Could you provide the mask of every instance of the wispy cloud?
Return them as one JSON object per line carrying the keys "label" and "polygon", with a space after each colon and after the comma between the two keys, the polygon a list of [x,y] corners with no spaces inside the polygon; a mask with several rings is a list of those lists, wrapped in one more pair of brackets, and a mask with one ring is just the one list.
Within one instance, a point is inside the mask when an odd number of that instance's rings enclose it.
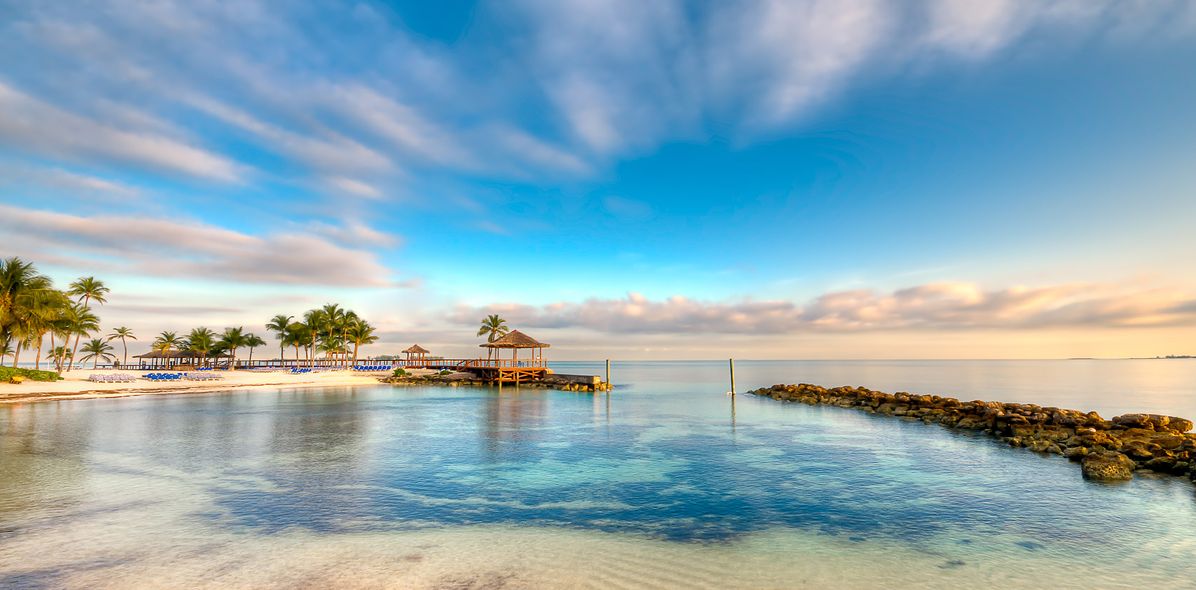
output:
{"label": "wispy cloud", "polygon": [[80,173],[57,167],[38,167],[7,165],[0,164],[0,186],[25,188],[44,187],[90,196],[100,196],[115,199],[126,199],[137,198],[142,191],[136,187],[114,180],[93,175]]}
{"label": "wispy cloud", "polygon": [[0,81],[0,141],[11,147],[75,161],[128,164],[219,181],[232,181],[238,178],[240,165],[226,157],[163,135],[128,131],[69,112],[18,91]]}
{"label": "wispy cloud", "polygon": [[[1136,3],[1107,0],[1059,0],[1052,2],[937,0],[897,3],[874,0],[741,0],[697,6],[677,1],[530,0],[481,6],[471,36],[449,48],[422,40],[367,2],[347,11],[338,6],[279,5],[251,0],[235,5],[164,1],[130,10],[101,1],[90,11],[49,4],[28,7],[0,29],[5,56],[36,54],[37,69],[10,58],[0,58],[11,78],[0,87],[0,140],[18,149],[83,160],[117,161],[217,180],[235,180],[256,163],[233,156],[224,138],[193,120],[195,109],[242,132],[257,148],[292,161],[320,187],[343,190],[323,180],[337,177],[376,187],[374,175],[428,168],[504,178],[592,174],[618,155],[654,148],[670,140],[708,136],[710,123],[744,137],[793,125],[869,73],[902,71],[908,63],[940,59],[984,60],[1039,32],[1069,29],[1089,38],[1191,34],[1196,27],[1196,9],[1183,0]],[[80,113],[62,104],[74,92],[85,93],[92,112]],[[196,136],[185,141],[154,126],[163,119]],[[39,75],[44,67],[54,67],[59,83]]]}
{"label": "wispy cloud", "polygon": [[803,304],[784,300],[764,301],[705,302],[680,296],[655,301],[634,293],[623,299],[594,299],[537,306],[509,304],[459,308],[451,318],[463,324],[489,313],[499,313],[516,324],[542,328],[582,328],[611,333],[714,333],[769,334],[933,329],[938,330],[1008,329],[1060,327],[1156,327],[1196,325],[1196,294],[1162,290],[1129,290],[1108,285],[1071,284],[986,290],[969,283],[932,283],[885,293],[868,290],[829,292]]}
{"label": "wispy cloud", "polygon": [[82,268],[99,268],[155,276],[169,276],[221,282],[368,287],[397,286],[391,270],[384,266],[373,252],[346,246],[314,233],[296,231],[257,236],[200,223],[132,216],[81,216],[0,205],[0,228],[4,231],[7,251],[34,259]]}

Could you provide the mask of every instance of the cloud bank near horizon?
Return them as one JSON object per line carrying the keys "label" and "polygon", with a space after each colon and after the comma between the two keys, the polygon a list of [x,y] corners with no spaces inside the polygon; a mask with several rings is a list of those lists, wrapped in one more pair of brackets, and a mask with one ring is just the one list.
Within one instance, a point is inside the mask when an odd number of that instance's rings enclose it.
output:
{"label": "cloud bank near horizon", "polygon": [[1040,287],[1014,287],[987,291],[973,283],[930,283],[884,293],[869,289],[827,292],[804,304],[781,300],[771,301],[705,302],[677,296],[655,301],[633,292],[623,299],[593,299],[536,306],[508,304],[456,308],[450,319],[463,324],[492,313],[500,314],[514,325],[558,329],[581,328],[607,334],[762,334],[935,330],[956,331],[999,329],[1018,330],[1056,328],[1164,328],[1196,325],[1196,295],[1173,290],[1155,289],[1131,290],[1110,285],[1068,284]]}

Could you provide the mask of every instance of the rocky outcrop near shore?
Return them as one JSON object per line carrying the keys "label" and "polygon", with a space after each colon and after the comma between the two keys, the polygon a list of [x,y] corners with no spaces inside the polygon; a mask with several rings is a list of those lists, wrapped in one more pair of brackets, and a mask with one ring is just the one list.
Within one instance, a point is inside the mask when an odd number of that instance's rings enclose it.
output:
{"label": "rocky outcrop near shore", "polygon": [[953,398],[900,392],[893,394],[856,387],[825,388],[817,385],[777,385],[748,392],[777,400],[857,409],[872,413],[915,419],[952,428],[984,432],[1015,446],[1038,452],[1061,455],[1081,464],[1083,476],[1093,480],[1114,481],[1131,479],[1135,470],[1146,470],[1196,479],[1196,433],[1191,433],[1193,422],[1183,418],[1153,414],[1127,414],[1106,420],[1097,413],[1035,405],[986,401],[963,401]]}

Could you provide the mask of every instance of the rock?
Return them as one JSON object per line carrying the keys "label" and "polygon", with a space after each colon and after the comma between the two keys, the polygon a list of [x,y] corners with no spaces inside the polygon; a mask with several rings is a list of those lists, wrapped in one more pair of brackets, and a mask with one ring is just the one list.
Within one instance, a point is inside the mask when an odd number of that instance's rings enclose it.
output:
{"label": "rock", "polygon": [[1149,415],[1145,414],[1127,414],[1112,418],[1111,420],[1115,427],[1126,428],[1138,428],[1154,430],[1154,424]]}
{"label": "rock", "polygon": [[1165,457],[1165,456],[1152,459],[1144,463],[1144,467],[1156,472],[1181,475],[1187,472],[1189,467],[1186,462],[1178,462],[1172,457]]}
{"label": "rock", "polygon": [[1187,419],[1176,417],[1169,417],[1169,424],[1167,428],[1170,431],[1182,434],[1191,431],[1194,426],[1193,421]]}
{"label": "rock", "polygon": [[1088,448],[1080,446],[1075,447],[1068,447],[1062,454],[1069,459],[1079,461],[1091,452]]}
{"label": "rock", "polygon": [[1090,454],[1081,461],[1082,473],[1086,479],[1098,481],[1124,481],[1132,479],[1135,464],[1128,456],[1115,452],[1098,453]]}

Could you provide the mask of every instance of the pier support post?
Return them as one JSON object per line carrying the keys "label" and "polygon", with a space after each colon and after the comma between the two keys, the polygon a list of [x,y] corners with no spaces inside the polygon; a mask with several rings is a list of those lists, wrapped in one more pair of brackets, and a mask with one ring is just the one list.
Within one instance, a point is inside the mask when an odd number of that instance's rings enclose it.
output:
{"label": "pier support post", "polygon": [[611,385],[610,376],[610,368],[611,364],[610,359],[607,359],[606,362],[605,382],[609,391],[610,383]]}
{"label": "pier support post", "polygon": [[735,380],[735,373],[734,358],[729,359],[730,383],[730,393],[733,397],[736,393]]}

